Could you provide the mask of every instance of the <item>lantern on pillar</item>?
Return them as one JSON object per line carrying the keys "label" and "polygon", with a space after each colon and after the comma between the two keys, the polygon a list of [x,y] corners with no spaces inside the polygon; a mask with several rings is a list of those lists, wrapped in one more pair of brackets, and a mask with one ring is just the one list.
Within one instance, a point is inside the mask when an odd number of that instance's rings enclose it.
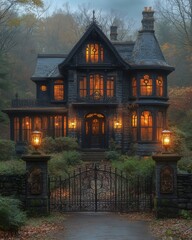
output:
{"label": "lantern on pillar", "polygon": [[166,153],[168,149],[169,147],[170,149],[171,143],[171,133],[172,135],[171,131],[167,130],[163,130],[162,133],[162,145],[165,149]]}
{"label": "lantern on pillar", "polygon": [[38,131],[36,130],[32,132],[31,135],[31,145],[35,148],[36,152],[41,145],[42,141],[42,135],[41,131]]}

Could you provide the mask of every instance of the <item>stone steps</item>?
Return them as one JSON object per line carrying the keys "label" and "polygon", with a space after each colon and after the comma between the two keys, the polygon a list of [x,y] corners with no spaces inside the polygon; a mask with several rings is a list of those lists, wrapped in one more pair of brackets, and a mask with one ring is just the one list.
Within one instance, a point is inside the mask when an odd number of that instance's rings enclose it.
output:
{"label": "stone steps", "polygon": [[88,162],[100,162],[105,160],[105,150],[83,150],[81,153],[82,159],[83,161]]}

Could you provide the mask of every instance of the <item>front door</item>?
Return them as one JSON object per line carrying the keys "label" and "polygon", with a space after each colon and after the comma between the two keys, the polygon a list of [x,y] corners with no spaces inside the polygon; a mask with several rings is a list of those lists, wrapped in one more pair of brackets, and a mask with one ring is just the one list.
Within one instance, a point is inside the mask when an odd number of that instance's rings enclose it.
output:
{"label": "front door", "polygon": [[106,129],[105,123],[105,119],[104,115],[96,113],[92,113],[85,116],[85,130],[84,147],[89,148],[104,148],[106,140],[104,139],[106,138],[105,133],[106,132],[105,127]]}

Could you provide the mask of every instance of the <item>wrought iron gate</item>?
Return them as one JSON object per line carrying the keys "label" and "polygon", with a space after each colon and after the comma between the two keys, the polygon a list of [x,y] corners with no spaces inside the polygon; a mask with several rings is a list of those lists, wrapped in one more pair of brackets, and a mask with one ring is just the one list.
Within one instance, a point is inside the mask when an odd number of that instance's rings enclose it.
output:
{"label": "wrought iron gate", "polygon": [[117,211],[121,212],[142,211],[150,210],[153,205],[153,182],[151,177],[128,177],[122,172],[105,167],[107,166],[101,167],[96,165],[93,167],[88,167],[84,170],[80,169],[71,176],[66,179],[58,178],[49,178],[50,190],[50,211],[63,211],[67,212],[72,211],[109,211],[113,212]]}

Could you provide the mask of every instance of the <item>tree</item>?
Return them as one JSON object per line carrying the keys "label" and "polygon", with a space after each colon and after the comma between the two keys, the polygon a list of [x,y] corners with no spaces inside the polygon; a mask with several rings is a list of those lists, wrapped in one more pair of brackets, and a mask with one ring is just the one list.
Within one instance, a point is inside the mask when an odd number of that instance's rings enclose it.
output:
{"label": "tree", "polygon": [[162,0],[158,2],[157,7],[160,17],[162,17],[168,21],[177,31],[177,35],[179,39],[183,46],[184,46],[191,51],[192,47],[192,0]]}
{"label": "tree", "polygon": [[19,17],[18,13],[28,12],[33,13],[39,8],[43,9],[43,1],[41,0],[2,0],[0,4],[0,49],[1,53],[6,53],[16,44],[14,38],[19,26],[21,22],[21,18]]}

